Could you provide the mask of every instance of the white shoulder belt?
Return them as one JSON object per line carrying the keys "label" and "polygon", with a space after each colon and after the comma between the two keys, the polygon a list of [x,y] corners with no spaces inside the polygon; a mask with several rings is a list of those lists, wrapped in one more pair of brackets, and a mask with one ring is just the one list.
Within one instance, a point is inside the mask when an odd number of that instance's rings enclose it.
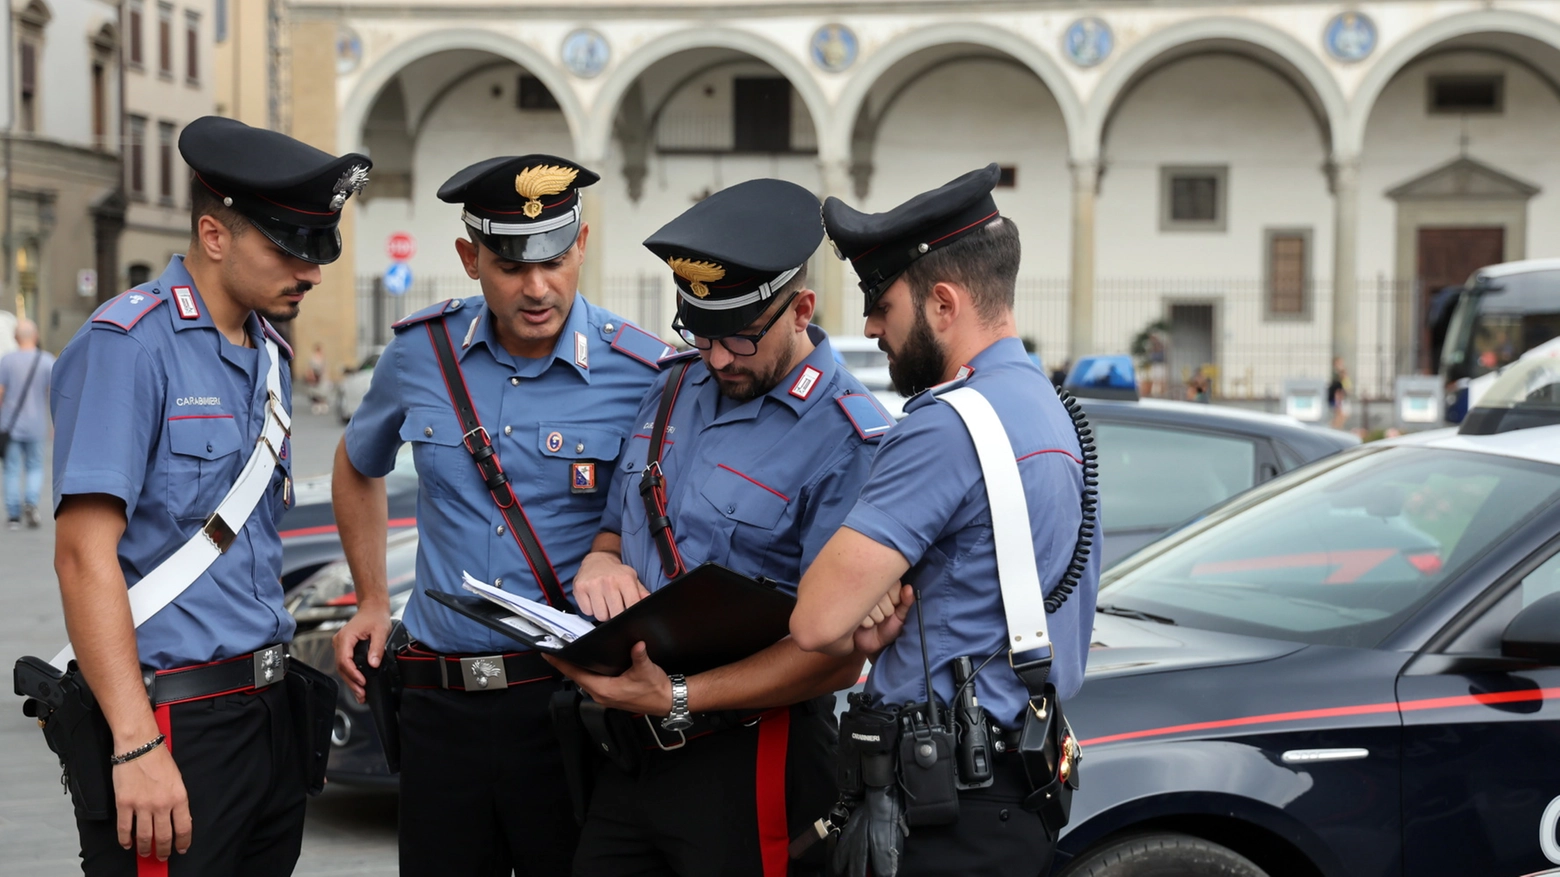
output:
{"label": "white shoulder belt", "polygon": [[[993,407],[981,393],[969,387],[960,387],[937,396],[959,414],[974,441],[990,506],[999,580],[1011,654],[1025,654],[1026,661],[1049,660],[1051,651],[1044,595],[1038,571],[1027,501],[1011,442]],[[1043,655],[1026,654],[1043,650]]]}
{"label": "white shoulder belt", "polygon": [[[270,361],[266,378],[267,396],[265,424],[255,448],[236,482],[201,528],[181,547],[127,590],[134,625],[138,627],[177,598],[227,550],[266,492],[275,468],[279,463],[284,440],[290,435],[290,418],[282,401],[279,351],[274,341],[266,339],[265,348]],[[74,656],[73,647],[69,644],[49,663],[62,670]]]}

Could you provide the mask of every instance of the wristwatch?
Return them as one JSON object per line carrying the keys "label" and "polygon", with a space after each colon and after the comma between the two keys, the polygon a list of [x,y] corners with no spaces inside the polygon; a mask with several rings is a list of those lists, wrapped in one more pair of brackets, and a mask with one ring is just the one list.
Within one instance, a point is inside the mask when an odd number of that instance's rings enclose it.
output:
{"label": "wristwatch", "polygon": [[676,732],[685,731],[693,725],[693,720],[688,707],[688,688],[685,676],[680,674],[672,674],[668,677],[672,687],[672,708],[668,715],[660,723],[661,727],[667,731]]}

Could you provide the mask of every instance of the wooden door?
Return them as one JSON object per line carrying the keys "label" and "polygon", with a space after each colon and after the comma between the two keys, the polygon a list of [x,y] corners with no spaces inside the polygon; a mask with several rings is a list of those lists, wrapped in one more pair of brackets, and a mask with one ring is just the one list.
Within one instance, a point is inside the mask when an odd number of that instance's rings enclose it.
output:
{"label": "wooden door", "polygon": [[1418,370],[1422,373],[1428,372],[1432,363],[1430,329],[1427,318],[1431,296],[1445,286],[1461,286],[1479,268],[1504,261],[1504,227],[1466,227],[1462,228],[1418,228],[1417,233],[1417,276],[1418,280],[1416,326],[1419,339]]}

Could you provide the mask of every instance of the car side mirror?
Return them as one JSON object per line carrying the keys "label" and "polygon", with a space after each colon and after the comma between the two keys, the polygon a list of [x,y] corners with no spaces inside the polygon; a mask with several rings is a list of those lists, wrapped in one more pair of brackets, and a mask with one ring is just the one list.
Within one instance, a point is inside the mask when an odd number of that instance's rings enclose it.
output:
{"label": "car side mirror", "polygon": [[1506,627],[1501,640],[1501,652],[1503,656],[1527,659],[1550,665],[1560,665],[1560,591],[1541,598],[1519,612]]}

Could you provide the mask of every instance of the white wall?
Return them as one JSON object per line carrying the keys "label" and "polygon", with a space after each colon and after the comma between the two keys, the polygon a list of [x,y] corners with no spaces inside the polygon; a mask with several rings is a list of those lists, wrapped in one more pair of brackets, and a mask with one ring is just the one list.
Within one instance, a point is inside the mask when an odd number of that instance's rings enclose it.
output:
{"label": "white wall", "polygon": [[[91,40],[106,23],[117,23],[117,8],[105,0],[45,0],[53,17],[44,30],[40,59],[38,104],[39,114],[37,135],[86,148],[93,147],[91,108]],[[108,90],[108,136],[113,137],[117,128],[118,109],[116,64],[110,59],[105,80]],[[14,65],[14,53],[7,47],[6,55]],[[25,4],[14,4],[12,9],[25,8]]]}
{"label": "white wall", "polygon": [[[1359,262],[1362,275],[1396,273],[1396,204],[1385,192],[1457,158],[1465,129],[1470,157],[1543,190],[1528,203],[1527,257],[1560,256],[1560,99],[1551,86],[1525,66],[1486,52],[1442,53],[1409,65],[1385,88],[1369,120],[1360,175],[1360,237]],[[1505,78],[1504,112],[1498,115],[1472,115],[1465,117],[1427,113],[1427,77],[1447,73],[1503,73]]]}

